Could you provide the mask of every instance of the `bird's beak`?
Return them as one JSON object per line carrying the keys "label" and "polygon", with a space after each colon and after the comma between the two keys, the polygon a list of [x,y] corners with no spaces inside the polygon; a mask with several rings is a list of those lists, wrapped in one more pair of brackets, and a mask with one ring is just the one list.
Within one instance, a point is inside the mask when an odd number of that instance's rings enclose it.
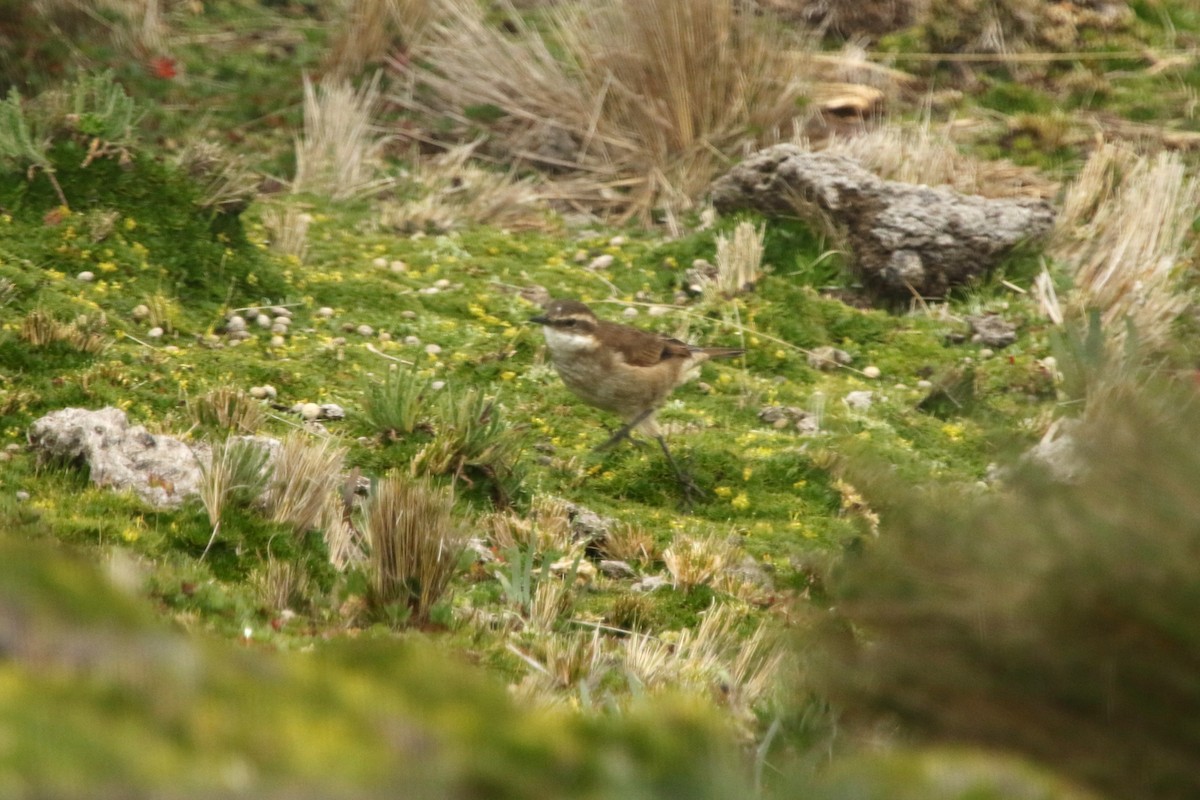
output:
{"label": "bird's beak", "polygon": [[529,318],[529,322],[544,325],[549,325],[549,320],[547,317],[540,315]]}

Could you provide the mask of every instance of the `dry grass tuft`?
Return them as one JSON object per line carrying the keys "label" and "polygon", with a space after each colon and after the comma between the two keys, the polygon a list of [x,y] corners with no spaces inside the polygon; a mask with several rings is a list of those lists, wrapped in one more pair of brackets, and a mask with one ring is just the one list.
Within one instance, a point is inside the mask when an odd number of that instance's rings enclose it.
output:
{"label": "dry grass tuft", "polygon": [[262,606],[272,612],[301,609],[309,603],[309,594],[312,588],[310,577],[300,565],[290,561],[277,559],[270,557],[265,566],[252,575],[250,581]]}
{"label": "dry grass tuft", "polygon": [[295,258],[297,262],[304,263],[308,249],[308,229],[312,221],[312,215],[295,205],[286,204],[281,206],[271,206],[263,212],[263,223],[269,235],[271,249],[278,253]]}
{"label": "dry grass tuft", "polygon": [[433,607],[447,593],[468,538],[453,518],[453,494],[451,490],[436,487],[425,481],[392,475],[379,481],[365,505],[362,523],[369,549],[369,570],[372,584],[369,601],[375,611],[387,614],[402,610],[418,623],[426,622]]}
{"label": "dry grass tuft", "polygon": [[575,547],[568,515],[562,500],[546,495],[538,495],[532,501],[530,514],[522,515],[510,510],[483,515],[480,522],[490,541],[501,552],[515,549],[537,553],[568,553]]}
{"label": "dry grass tuft", "polygon": [[752,290],[760,279],[764,247],[765,225],[756,228],[752,222],[742,221],[736,226],[731,237],[719,233],[716,238],[716,277],[704,283],[703,290],[706,297],[713,300],[731,298],[746,291]]}
{"label": "dry grass tuft", "polygon": [[351,78],[361,74],[364,69],[380,64],[386,56],[401,54],[419,39],[433,12],[434,0],[346,0],[338,29],[334,33],[322,72],[342,78]]}
{"label": "dry grass tuft", "polygon": [[674,588],[689,589],[711,583],[722,570],[736,562],[737,547],[728,538],[716,535],[700,538],[685,535],[676,537],[669,548],[663,552],[663,560],[672,578]]}
{"label": "dry grass tuft", "polygon": [[734,0],[641,0],[614,0],[582,9],[555,9],[546,37],[511,14],[512,32],[497,29],[472,0],[447,0],[443,17],[429,24],[424,44],[402,67],[431,94],[398,98],[400,102],[431,117],[450,116],[463,132],[486,122],[503,157],[568,175],[568,181],[547,186],[548,198],[646,220],[655,208],[689,208],[715,176],[746,148],[790,131],[800,112],[805,71],[797,68],[782,26],[772,26],[750,14],[740,13]]}
{"label": "dry grass tuft", "polygon": [[381,107],[380,78],[379,74],[356,90],[349,82],[325,78],[316,87],[306,75],[304,81],[304,127],[302,136],[296,142],[296,173],[292,191],[326,195],[336,200],[351,199],[372,195],[391,185],[392,179],[382,174],[382,157],[387,138],[376,131],[373,122]]}
{"label": "dry grass tuft", "polygon": [[493,225],[511,228],[535,227],[543,222],[544,214],[539,204],[540,196],[529,181],[515,178],[512,174],[484,168],[469,161],[476,148],[476,144],[453,147],[442,155],[426,159],[414,159],[415,166],[410,179],[419,198],[403,202],[386,202],[380,209],[380,224],[403,233],[424,232],[443,232],[469,224]]}
{"label": "dry grass tuft", "polygon": [[178,164],[198,188],[200,195],[198,205],[203,208],[225,213],[239,213],[247,208],[258,195],[259,176],[247,166],[243,157],[229,154],[220,144],[203,140],[194,140],[187,143],[179,155]]}
{"label": "dry grass tuft", "polygon": [[225,510],[232,504],[247,505],[259,496],[266,482],[266,469],[269,453],[260,443],[242,438],[232,437],[213,444],[208,459],[200,458],[201,479],[198,486],[199,497],[212,527],[212,534],[201,556],[205,557],[216,540]]}
{"label": "dry grass tuft", "polygon": [[188,409],[195,423],[201,425],[211,425],[223,430],[253,435],[265,422],[265,414],[260,403],[241,389],[225,386],[214,389],[198,398],[188,401]]}
{"label": "dry grass tuft", "polygon": [[1193,222],[1200,213],[1200,178],[1189,174],[1180,156],[1166,151],[1151,159],[1113,145],[1103,145],[1091,155],[1076,181],[1067,190],[1050,253],[1070,267],[1076,289],[1068,301],[1068,312],[1079,318],[1089,309],[1098,309],[1107,332],[1118,339],[1124,335],[1125,321],[1131,322],[1141,343],[1152,348],[1164,344],[1174,320],[1191,304],[1191,298],[1178,279],[1192,261],[1187,244]]}
{"label": "dry grass tuft", "polygon": [[657,544],[653,537],[645,528],[627,523],[620,523],[613,526],[598,544],[599,548],[604,555],[611,559],[628,562],[647,564],[659,559]]}
{"label": "dry grass tuft", "polygon": [[619,661],[630,681],[650,691],[668,689],[695,692],[714,699],[726,706],[747,731],[753,729],[755,708],[767,702],[779,681],[787,652],[765,626],[760,625],[748,636],[741,635],[738,629],[743,617],[730,605],[716,605],[707,611],[698,628],[681,630],[671,641],[643,635],[634,635],[623,641]]}
{"label": "dry grass tuft", "polygon": [[284,439],[274,459],[273,475],[263,499],[266,512],[272,521],[288,525],[300,536],[319,527],[326,518],[330,493],[340,497],[340,481],[346,450],[330,438],[313,439],[295,432]]}
{"label": "dry grass tuft", "polygon": [[935,129],[927,118],[923,123],[915,125],[886,124],[861,135],[832,140],[824,151],[850,157],[885,179],[932,186],[947,185],[959,192],[996,198],[1021,197],[1053,198],[1058,190],[1058,184],[1041,177],[1035,169],[1018,166],[1006,160],[981,160],[961,153],[947,128]]}
{"label": "dry grass tuft", "polygon": [[63,343],[77,351],[91,355],[99,354],[107,348],[110,339],[103,333],[107,327],[107,317],[102,313],[92,316],[82,315],[71,323],[64,323],[57,320],[47,312],[39,310],[33,310],[23,318],[19,334],[20,338],[36,347],[43,347],[56,343]]}

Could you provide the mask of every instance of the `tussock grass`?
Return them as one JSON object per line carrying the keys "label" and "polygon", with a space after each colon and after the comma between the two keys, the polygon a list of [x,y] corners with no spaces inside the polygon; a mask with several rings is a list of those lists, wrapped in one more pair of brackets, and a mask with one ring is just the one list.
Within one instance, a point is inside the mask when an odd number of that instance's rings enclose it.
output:
{"label": "tussock grass", "polygon": [[381,480],[375,485],[363,511],[362,527],[369,548],[368,567],[371,580],[370,605],[378,612],[389,614],[403,608],[417,624],[427,622],[432,608],[446,595],[468,538],[453,517],[453,492],[449,489],[436,487],[426,481],[393,475]]}
{"label": "tussock grass", "polygon": [[852,157],[884,179],[934,186],[945,185],[964,193],[998,198],[1013,197],[1035,197],[1050,199],[1057,193],[1058,184],[1043,177],[1034,169],[1018,166],[1007,160],[986,160],[975,158],[961,152],[947,128],[934,126],[930,118],[916,124],[887,123],[857,136],[833,139],[824,150],[829,153]]}
{"label": "tussock grass", "polygon": [[753,726],[753,710],[768,701],[781,676],[787,653],[765,627],[761,625],[746,637],[738,632],[742,617],[731,604],[710,607],[696,628],[683,630],[670,640],[644,635],[634,635],[623,641],[619,654],[620,664],[630,681],[650,691],[681,690],[718,698],[748,731]]}
{"label": "tussock grass", "polygon": [[198,204],[203,208],[225,213],[239,213],[247,208],[257,196],[260,179],[245,163],[242,157],[229,154],[220,144],[204,140],[188,141],[178,156],[178,166],[198,188],[200,195]]}
{"label": "tussock grass", "polygon": [[765,225],[757,226],[750,222],[744,221],[737,224],[731,236],[718,234],[716,238],[716,275],[714,279],[705,281],[703,285],[704,294],[709,300],[727,299],[753,289],[761,277],[762,261],[764,249]]}
{"label": "tussock grass", "polygon": [[200,458],[201,480],[198,486],[199,499],[207,514],[213,532],[200,558],[205,557],[217,538],[225,511],[232,504],[247,505],[260,495],[267,480],[268,450],[258,442],[238,437],[231,437],[213,444],[209,458]]}
{"label": "tussock grass", "polygon": [[431,116],[450,115],[464,131],[481,119],[491,121],[495,147],[514,159],[570,175],[567,182],[552,182],[544,191],[552,199],[648,220],[654,208],[689,208],[715,175],[747,147],[789,130],[800,114],[805,71],[797,67],[781,26],[765,24],[730,0],[698,0],[694,2],[613,0],[581,10],[556,9],[546,37],[509,15],[514,31],[507,33],[488,23],[477,5],[469,0],[446,0],[443,16],[431,23],[417,57],[404,65],[431,93],[397,98],[401,103]]}
{"label": "tussock grass", "polygon": [[348,0],[324,62],[324,73],[347,79],[357,76],[367,68],[380,63],[387,56],[403,50],[413,42],[418,40],[433,11],[435,0]]}
{"label": "tussock grass", "polygon": [[269,235],[270,249],[287,256],[293,256],[299,264],[304,262],[308,253],[308,231],[313,216],[306,211],[292,204],[270,206],[263,213],[263,224]]}
{"label": "tussock grass", "polygon": [[107,326],[107,321],[103,313],[93,317],[83,316],[70,323],[62,323],[47,312],[40,310],[33,310],[23,318],[19,332],[19,337],[34,347],[43,347],[56,343],[63,343],[75,350],[91,355],[99,354],[107,348],[110,342],[103,332]]}
{"label": "tussock grass", "polygon": [[393,184],[392,179],[383,174],[382,157],[387,138],[376,130],[374,121],[381,108],[380,75],[356,89],[347,81],[327,77],[315,86],[308,76],[304,76],[304,114],[303,133],[295,144],[296,172],[292,187],[293,191],[325,195],[335,200],[344,200],[372,195]]}
{"label": "tussock grass", "polygon": [[272,558],[268,559],[265,565],[253,574],[250,579],[259,601],[263,607],[273,612],[303,608],[309,601],[309,594],[312,588],[310,578],[301,565],[285,560]]}
{"label": "tussock grass", "polygon": [[326,516],[330,493],[340,497],[341,474],[347,449],[338,445],[332,437],[313,439],[299,433],[293,433],[283,440],[273,462],[273,474],[263,498],[264,509],[271,520],[289,526],[300,536],[319,527]]}
{"label": "tussock grass", "polygon": [[1070,483],[1058,482],[1032,466],[1014,475],[1004,490],[964,503],[960,487],[918,494],[886,477],[887,466],[862,482],[884,519],[881,534],[842,561],[828,581],[830,611],[820,610],[822,637],[805,651],[830,655],[818,671],[849,719],[864,712],[902,721],[906,730],[960,746],[972,744],[1022,753],[1090,786],[1102,796],[1184,798],[1200,794],[1200,731],[1191,723],[1200,713],[1200,685],[1195,680],[1195,665],[1200,662],[1200,586],[1194,576],[1194,554],[1200,550],[1200,494],[1200,417],[1193,391],[1131,380],[1109,395],[1071,436],[1082,469]]}
{"label": "tussock grass", "polygon": [[260,403],[243,390],[226,385],[212,390],[188,402],[188,409],[195,423],[201,425],[211,425],[223,430],[248,434],[252,434],[261,428],[265,420],[265,414]]}
{"label": "tussock grass", "polygon": [[410,180],[419,197],[405,202],[386,202],[381,206],[379,220],[381,225],[404,233],[423,232],[443,232],[470,224],[522,228],[535,227],[543,222],[544,212],[539,203],[540,195],[528,179],[518,179],[512,174],[484,168],[470,160],[478,144],[471,144],[451,148],[443,154],[429,158],[416,157]]}
{"label": "tussock grass", "polygon": [[726,537],[714,534],[703,538],[687,535],[678,536],[663,553],[663,560],[671,576],[674,588],[689,589],[709,584],[726,568],[735,562],[737,547]]}
{"label": "tussock grass", "polygon": [[1108,334],[1120,339],[1124,334],[1126,320],[1132,324],[1141,343],[1152,348],[1164,345],[1174,321],[1191,304],[1191,298],[1178,279],[1194,258],[1194,250],[1188,246],[1193,221],[1200,215],[1200,179],[1189,172],[1180,156],[1166,151],[1148,159],[1126,149],[1106,144],[1095,150],[1065,195],[1050,252],[1069,266],[1075,289],[1067,301],[1068,312],[1079,318],[1089,309],[1098,309]]}

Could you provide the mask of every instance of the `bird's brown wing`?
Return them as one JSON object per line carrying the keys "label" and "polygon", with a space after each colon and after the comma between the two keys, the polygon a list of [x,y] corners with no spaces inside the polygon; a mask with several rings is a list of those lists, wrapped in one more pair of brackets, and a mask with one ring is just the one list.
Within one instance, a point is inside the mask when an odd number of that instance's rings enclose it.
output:
{"label": "bird's brown wing", "polygon": [[611,323],[601,323],[607,330],[603,332],[605,340],[618,352],[628,365],[640,367],[649,367],[672,358],[681,358],[691,356],[692,348],[682,341],[628,326]]}

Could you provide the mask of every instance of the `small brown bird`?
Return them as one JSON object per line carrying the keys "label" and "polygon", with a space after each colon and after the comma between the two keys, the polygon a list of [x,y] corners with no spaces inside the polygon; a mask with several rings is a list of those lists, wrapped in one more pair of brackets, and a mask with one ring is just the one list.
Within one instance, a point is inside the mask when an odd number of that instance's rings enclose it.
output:
{"label": "small brown bird", "polygon": [[745,353],[742,349],[697,347],[679,340],[625,325],[599,320],[587,305],[574,300],[553,300],[546,304],[544,313],[529,320],[541,325],[552,361],[567,387],[586,403],[620,416],[626,424],[595,450],[600,451],[610,448],[635,429],[657,440],[689,500],[699,490],[688,476],[679,469],[671,455],[654,414],[674,389],[691,377],[702,363],[710,359],[735,357]]}

